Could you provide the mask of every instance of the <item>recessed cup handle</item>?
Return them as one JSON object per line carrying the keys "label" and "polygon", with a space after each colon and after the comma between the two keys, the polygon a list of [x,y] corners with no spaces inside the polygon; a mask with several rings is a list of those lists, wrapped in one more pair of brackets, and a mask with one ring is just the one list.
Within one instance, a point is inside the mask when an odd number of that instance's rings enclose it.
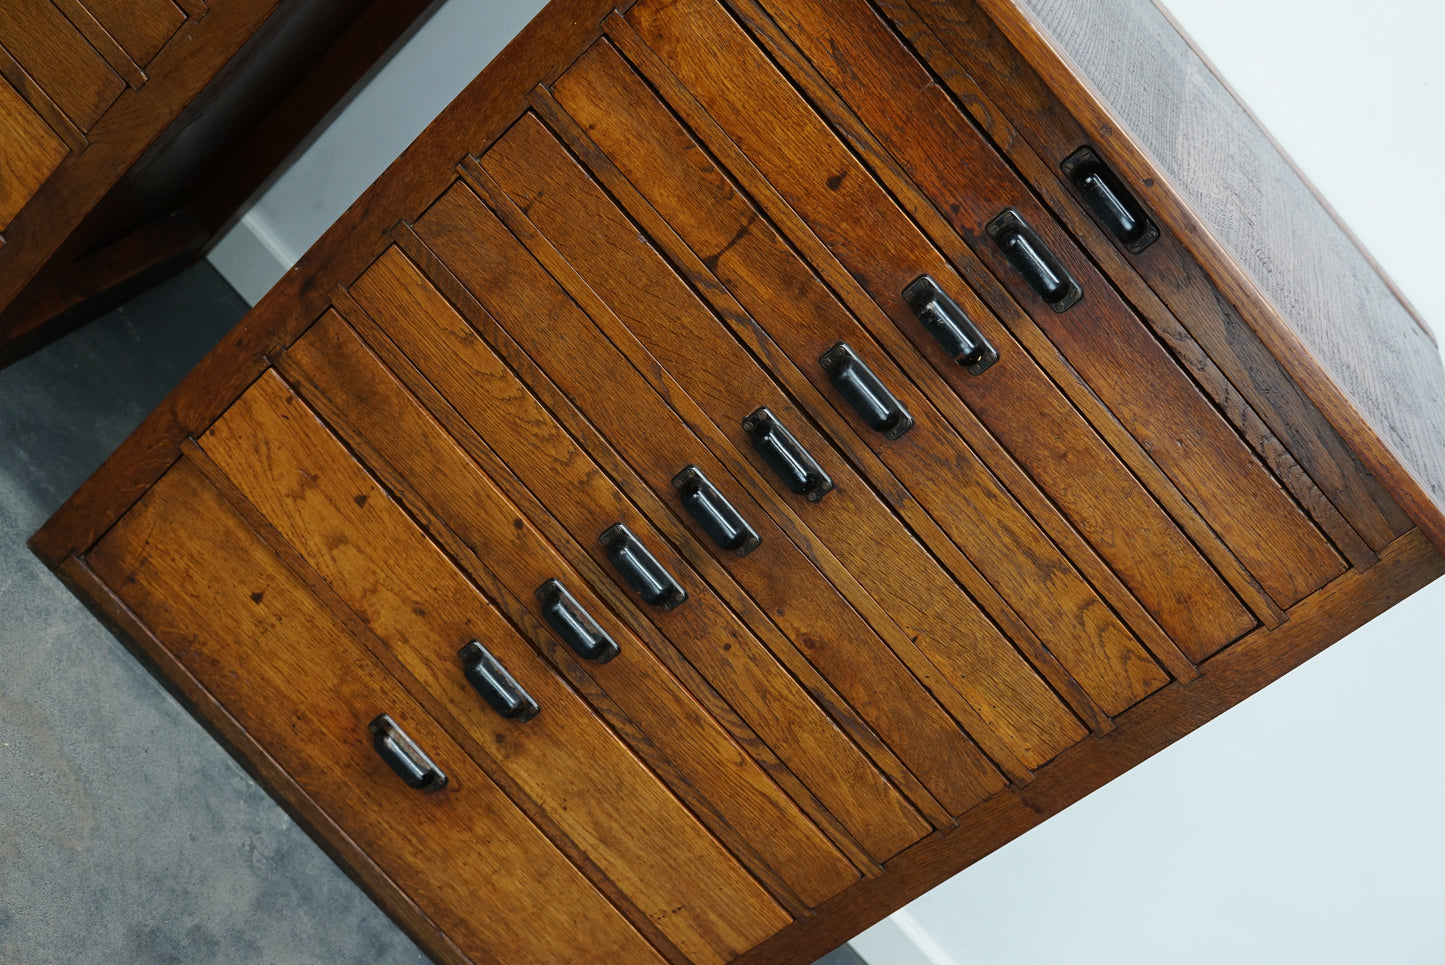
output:
{"label": "recessed cup handle", "polygon": [[627,584],[642,596],[643,601],[664,611],[673,609],[686,600],[687,592],[624,524],[617,523],[602,533],[598,538],[611,563]]}
{"label": "recessed cup handle", "polygon": [[927,274],[912,281],[902,292],[902,296],[922,325],[955,361],[973,375],[980,375],[999,359],[999,354],[958,304]]}
{"label": "recessed cup handle", "polygon": [[445,775],[387,713],[381,713],[369,723],[368,729],[373,736],[373,746],[376,752],[389,767],[409,788],[430,792],[439,791],[445,787],[448,779]]}
{"label": "recessed cup handle", "polygon": [[896,440],[913,426],[913,418],[903,405],[862,360],[847,343],[837,343],[820,357],[820,363],[828,374],[832,384],[860,417],[871,429],[883,434],[890,440]]}
{"label": "recessed cup handle", "polygon": [[502,718],[523,722],[530,720],[539,712],[539,705],[480,642],[473,640],[457,651],[466,680]]}
{"label": "recessed cup handle", "polygon": [[805,496],[810,502],[819,502],[833,487],[833,481],[813,458],[767,407],[761,407],[742,420],[742,427],[765,462],[792,492]]}
{"label": "recessed cup handle", "polygon": [[619,646],[596,622],[585,609],[566,589],[560,581],[550,578],[535,591],[545,621],[578,657],[600,664],[606,663],[620,652]]}

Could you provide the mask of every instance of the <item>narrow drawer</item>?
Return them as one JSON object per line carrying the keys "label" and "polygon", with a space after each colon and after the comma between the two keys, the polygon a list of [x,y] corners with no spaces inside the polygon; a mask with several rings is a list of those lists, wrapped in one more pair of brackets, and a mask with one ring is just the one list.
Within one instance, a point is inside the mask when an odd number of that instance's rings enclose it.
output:
{"label": "narrow drawer", "polygon": [[[667,251],[667,232],[675,229],[693,249],[671,245],[670,257],[761,360],[809,401],[809,408],[942,560],[949,561],[952,547],[911,509],[922,505],[969,561],[953,565],[961,580],[976,566],[987,583],[974,593],[997,591],[1106,714],[1115,715],[1163,684],[1168,678],[1111,609],[952,429],[819,282],[817,278],[725,177],[609,45],[599,43],[559,80],[555,88],[562,109],[574,111],[586,131],[583,159],[605,149],[608,158],[593,165],[601,178],[617,164],[609,188],[635,218],[649,215],[644,189],[669,221],[652,244]],[[659,360],[677,359],[674,371],[684,381],[683,365],[717,377],[713,393],[725,404],[756,381],[756,365],[673,272],[660,264],[649,275],[644,266],[659,261],[632,227],[532,118],[523,118],[482,161],[512,192],[534,222],[547,218],[554,234],[573,230],[572,263],[587,255],[585,234],[573,229],[563,210],[572,203],[587,210],[606,246],[619,249],[630,269],[609,274],[607,261],[596,257],[588,281],[597,291],[631,285],[637,292],[630,311],[618,308]],[[913,547],[887,548],[887,531],[866,502],[867,484],[855,477],[854,485],[838,487],[852,496],[805,516],[853,570],[933,652],[967,647],[937,622],[944,617],[934,603],[949,593],[910,567],[911,588],[899,585],[900,569],[882,565],[884,558],[908,560]],[[840,341],[855,349],[909,414],[914,425],[898,438],[870,429],[840,397],[821,361]],[[661,300],[670,293],[674,304],[653,308],[646,299]],[[1184,659],[1161,637],[1180,665]],[[1121,586],[1115,602],[1128,600]]]}
{"label": "narrow drawer", "polygon": [[[1064,162],[1093,140],[973,0],[954,0],[945,6],[889,3],[886,14],[975,121],[1041,192],[1067,226],[1086,244],[1121,290],[1142,309],[1155,296],[1163,305],[1145,315],[1165,343],[1175,350],[1237,428],[1341,549],[1348,545],[1349,536],[1338,537],[1319,501],[1326,498],[1370,549],[1379,551],[1414,525],[1282,367],[1280,363],[1180,241],[1166,230],[1141,250],[1120,242],[1104,224],[1097,227],[1092,207],[1063,170]],[[1096,152],[1153,221],[1150,198],[1160,187],[1152,178],[1131,183],[1107,152]],[[1138,286],[1147,284],[1148,294],[1138,297]],[[1207,352],[1207,366],[1196,360]]]}
{"label": "narrow drawer", "polygon": [[[610,659],[583,658],[545,634],[539,642],[556,665],[633,746],[722,841],[764,881],[808,907],[817,906],[860,875],[745,750],[676,679],[643,639],[660,648],[666,646],[643,615],[613,593],[606,602],[592,587],[607,591],[601,571],[584,558],[577,565],[593,574],[590,579],[552,546],[461,445],[448,434],[335,311],[328,312],[277,362],[301,394],[317,406],[352,450],[365,453],[371,471],[395,474],[395,484],[383,478],[434,535],[449,529],[483,569],[476,575],[501,588],[494,592],[514,624],[547,620],[536,591],[549,581],[559,581],[580,608],[618,647]],[[492,473],[505,476],[505,467],[493,466]],[[466,552],[454,551],[467,567]]]}
{"label": "narrow drawer", "polygon": [[[1156,571],[1157,555],[1139,552],[1140,537],[1118,532],[1121,507],[1134,503],[1087,504],[1090,497],[1069,468],[1080,458],[1105,459],[1091,429],[1077,416],[1046,420],[1054,446],[1041,445],[1027,416],[1041,391],[1059,396],[1033,361],[1022,361],[1026,385],[995,369],[976,379],[943,358],[901,296],[918,274],[931,273],[977,320],[1007,359],[1024,349],[1013,340],[1038,327],[1117,417],[1280,605],[1291,605],[1345,569],[1334,550],[1104,281],[987,146],[967,140],[976,135],[966,118],[950,116],[951,103],[935,103],[936,87],[899,80],[892,50],[870,38],[867,53],[842,35],[827,35],[856,56],[864,74],[849,75],[837,60],[824,72],[851,102],[876,109],[873,125],[887,131],[903,162],[973,249],[950,253],[954,259],[980,259],[1017,300],[1010,336],[965,289],[936,250],[725,9],[712,0],[684,0],[671,4],[643,3],[630,10],[629,21],[714,120],[899,328],[938,364],[939,371],[1098,547],[1124,546],[1110,561],[1143,593],[1147,572]],[[1005,208],[1016,208],[1084,288],[1084,298],[1065,312],[1056,312],[1036,295],[983,231],[986,223]],[[868,103],[863,76],[881,71],[880,90],[914,91],[924,101],[908,111]],[[863,33],[879,24],[870,9],[847,21]],[[932,149],[925,153],[905,138],[912,120]],[[1172,624],[1196,624],[1196,610],[1180,614]],[[727,58],[703,58],[701,49],[729,51]],[[1105,481],[1119,473],[1103,466]]]}
{"label": "narrow drawer", "polygon": [[[685,601],[670,609],[648,606],[648,616],[775,758],[802,783],[804,800],[815,797],[843,829],[842,845],[854,840],[870,861],[881,861],[928,832],[928,825],[855,743],[870,736],[845,719],[846,733],[816,704],[817,683],[792,677],[804,668],[792,663],[785,669],[758,637],[719,598],[677,549],[675,531],[664,536],[657,527],[668,522],[656,513],[640,514],[508,366],[525,366],[527,360],[512,354],[505,361],[404,256],[392,249],[366,271],[350,289],[359,304],[429,382],[604,569],[615,572],[598,536],[621,521],[687,593]],[[982,758],[960,760],[959,783],[981,799],[999,780]],[[546,312],[526,313],[528,320],[548,319],[549,336],[560,338]],[[881,757],[886,749],[869,745],[870,754]],[[502,340],[498,332],[488,330],[489,339]],[[476,238],[467,243],[481,247],[485,240]]]}
{"label": "narrow drawer", "polygon": [[171,0],[83,0],[84,6],[117,42],[130,58],[140,67],[145,67],[186,20],[186,14]]}
{"label": "narrow drawer", "polygon": [[22,2],[0,4],[0,44],[82,132],[88,131],[125,88],[124,82],[51,0],[26,0]]}
{"label": "narrow drawer", "polygon": [[[351,635],[346,628],[259,538],[194,465],[183,459],[131,509],[89,556],[90,564],[198,681],[462,952],[478,959],[541,963],[572,960],[579,935],[605,960],[661,963],[662,959]],[[375,753],[367,724],[381,713],[389,714],[449,778],[444,791],[428,793],[408,788]]]}
{"label": "narrow drawer", "polygon": [[4,78],[0,78],[0,233],[4,230],[67,155],[68,148]]}
{"label": "narrow drawer", "polygon": [[[681,951],[696,962],[726,962],[787,923],[790,918],[628,750],[560,677],[474,588],[276,375],[267,373],[200,438],[201,448],[400,662],[499,772],[515,783]],[[467,681],[457,651],[471,641],[479,641],[494,674],[508,674],[522,692],[496,694],[517,700],[518,715],[509,704],[489,705]]]}

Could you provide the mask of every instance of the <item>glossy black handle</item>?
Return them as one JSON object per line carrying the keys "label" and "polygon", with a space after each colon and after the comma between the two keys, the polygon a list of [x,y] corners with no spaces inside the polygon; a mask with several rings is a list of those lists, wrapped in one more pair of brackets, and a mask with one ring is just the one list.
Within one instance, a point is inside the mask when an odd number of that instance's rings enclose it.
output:
{"label": "glossy black handle", "polygon": [[998,360],[999,354],[962,309],[929,275],[923,275],[908,285],[902,293],[904,299],[924,327],[957,362],[973,375],[979,375]]}
{"label": "glossy black handle", "polygon": [[585,609],[557,579],[550,579],[535,590],[544,620],[578,657],[600,664],[606,663],[620,652],[619,646],[596,622]]}
{"label": "glossy black handle", "polygon": [[1084,145],[1061,163],[1061,168],[1099,221],[1131,252],[1139,253],[1159,237],[1159,231],[1138,201],[1114,172],[1091,148]]}
{"label": "glossy black handle", "polygon": [[760,544],[760,537],[741,515],[696,466],[689,465],[672,480],[688,513],[720,548],[745,556]]}
{"label": "glossy black handle", "polygon": [[1010,208],[1001,213],[987,225],[986,230],[998,245],[1008,260],[1038,295],[1056,312],[1063,312],[1082,299],[1082,289],[1054,254],[1014,209]]}
{"label": "glossy black handle", "polygon": [[767,407],[761,407],[742,420],[742,427],[763,459],[792,492],[806,497],[809,501],[818,502],[833,488],[833,481],[797,440],[777,419]]}
{"label": "glossy black handle", "polygon": [[676,580],[656,559],[624,524],[618,523],[603,532],[599,538],[609,560],[630,587],[641,595],[645,603],[666,610],[671,610],[686,600],[687,593]]}
{"label": "glossy black handle", "polygon": [[466,679],[491,707],[503,718],[524,722],[536,716],[539,711],[539,705],[517,682],[491,653],[477,641],[471,641],[458,651]]}
{"label": "glossy black handle", "polygon": [[431,792],[439,791],[447,785],[447,777],[397,724],[388,714],[382,713],[369,723],[368,728],[373,736],[373,746],[376,752],[399,777],[411,788]]}
{"label": "glossy black handle", "polygon": [[827,373],[833,385],[869,427],[892,440],[898,439],[914,425],[912,416],[897,398],[889,391],[872,371],[846,343],[839,343],[820,356],[820,363]]}

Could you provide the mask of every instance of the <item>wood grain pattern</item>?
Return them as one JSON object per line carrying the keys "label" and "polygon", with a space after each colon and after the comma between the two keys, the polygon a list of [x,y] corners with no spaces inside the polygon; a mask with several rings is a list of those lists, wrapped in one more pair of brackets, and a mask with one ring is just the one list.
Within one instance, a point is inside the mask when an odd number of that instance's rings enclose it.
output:
{"label": "wood grain pattern", "polygon": [[79,0],[51,0],[59,10],[131,89],[139,89],[146,81],[146,75],[106,29]]}
{"label": "wood grain pattern", "polygon": [[[1171,228],[1306,393],[1435,543],[1445,547],[1445,447],[1434,416],[1445,407],[1445,376],[1434,344],[1259,129],[1152,4],[1125,0],[1083,6],[1039,1],[1025,8],[1010,1],[983,0],[1012,43],[1132,179],[1158,178],[1152,209]],[[1094,29],[1112,31],[1116,39],[1107,56],[1090,38]],[[1127,76],[1105,65],[1115,56],[1132,65]],[[1218,151],[1218,131],[1229,131],[1230,151]],[[1400,384],[1413,386],[1408,396],[1395,390]]]}
{"label": "wood grain pattern", "polygon": [[[818,435],[736,341],[638,234],[637,230],[534,120],[525,118],[483,157],[487,169],[501,178],[533,224],[544,229],[560,251],[719,426],[735,425],[760,403],[780,414],[835,479],[836,489],[805,521],[929,653],[982,648],[972,640],[954,637],[957,605],[951,606],[947,622],[929,601],[960,597],[958,589],[899,527],[864,481],[845,463],[829,463],[830,442]],[[986,547],[977,537],[970,548],[1015,605],[1045,626],[1077,628],[1051,637],[1054,653],[1107,713],[1118,713],[1168,679],[1005,493],[959,480],[956,470],[948,479],[957,496],[978,506],[992,521]],[[889,728],[874,724],[893,747],[908,728],[902,719]],[[983,655],[961,676],[985,676],[994,670]],[[853,689],[876,688],[875,675],[862,667]],[[961,667],[969,658],[934,657],[945,666]],[[896,480],[884,479],[885,488],[899,488]]]}
{"label": "wood grain pattern", "polygon": [[[469,955],[541,963],[567,956],[576,928],[594,936],[601,953],[625,961],[662,961],[551,846],[449,738],[352,639],[341,625],[279,561],[189,463],[182,463],[143,499],[90,556],[91,565],[206,688],[264,745],[328,815],[338,821]],[[452,778],[446,791],[424,796],[405,787],[372,750],[366,722],[383,710],[391,714]],[[313,696],[304,703],[288,697],[299,685]],[[469,841],[464,849],[446,842]]]}
{"label": "wood grain pattern", "polygon": [[[690,592],[687,602],[673,611],[652,614],[670,638],[746,722],[874,856],[887,858],[924,833],[926,826],[760,643],[699,580],[688,578],[693,571],[644,525],[633,531]],[[587,522],[572,531],[580,541],[595,546],[597,534],[620,519],[631,527],[636,513],[624,512],[621,495],[605,486],[603,499],[594,503],[575,500],[577,474],[596,473],[595,467],[459,315],[397,254],[384,258],[352,288],[359,301],[451,403],[521,476],[554,512],[583,515]]]}
{"label": "wood grain pattern", "polygon": [[[878,347],[874,341],[780,237],[770,223],[708,159],[706,154],[607,46],[598,45],[556,85],[588,125],[587,144],[581,146],[591,168],[635,218],[648,219],[655,209],[638,192],[666,211],[670,224],[650,226],[654,236],[754,353],[786,377],[790,371],[836,401],[837,397],[817,359],[841,339],[868,355],[870,364],[915,418],[915,428],[898,440],[888,441],[865,429],[862,435],[872,453],[898,475],[899,484],[882,487],[884,494],[908,493],[893,502],[926,541],[928,526],[909,511],[922,504],[958,545],[968,548],[990,584],[969,579],[968,569],[951,562],[937,539],[928,542],[989,611],[992,588],[1013,588],[1019,611],[1031,610],[1032,591],[1017,584],[1030,579],[1027,563],[999,553],[993,524],[982,530],[974,525],[974,513],[960,512],[960,504],[991,507],[985,514],[1003,530],[1018,509],[966,444]],[[1188,680],[1193,670],[1147,614],[1137,612],[1121,607],[1126,618],[1175,675]],[[1207,597],[1211,580],[1224,595],[1221,610],[1227,612],[1228,591],[1196,556],[1195,591]],[[1039,545],[1031,521],[1015,531],[1021,549]],[[819,400],[811,410],[823,425],[837,403]],[[1093,556],[1077,537],[1063,548],[1088,560]],[[1064,566],[1049,563],[1049,573],[1031,573],[1037,583],[1049,583]],[[608,176],[613,159],[625,167],[630,183]],[[691,247],[670,244],[666,234],[675,227]],[[1122,590],[1110,600],[1133,600]],[[848,451],[865,466],[856,445]],[[604,159],[597,158],[602,144],[611,153]],[[1086,575],[1108,573],[1101,564]],[[1041,558],[1051,559],[1052,546]]]}
{"label": "wood grain pattern", "polygon": [[[800,0],[788,25],[822,72],[877,135],[1091,387],[1222,536],[1279,605],[1287,607],[1344,569],[1337,555],[1114,292],[959,113],[867,6],[829,7],[828,15]],[[668,50],[667,58],[734,138],[824,238],[845,238],[856,248],[853,261],[844,247],[841,257],[856,274],[865,260],[876,273],[879,255],[854,238],[857,212],[877,205],[855,179],[829,191],[823,169],[846,171],[850,160],[817,117],[807,110],[731,19],[711,0],[687,4],[636,6],[630,15],[648,38]],[[1087,296],[1065,314],[1055,313],[1038,298],[981,229],[988,220],[1009,206],[1017,209],[1084,288]],[[743,88],[774,101],[779,123],[762,124],[738,96]],[[727,48],[732,54],[726,79],[699,61],[698,43]],[[877,94],[883,91],[917,91],[906,113]],[[1240,509],[1251,505],[1252,525],[1241,525]],[[955,165],[937,165],[939,156],[957,157]],[[888,293],[898,302],[905,279]]]}
{"label": "wood grain pattern", "polygon": [[[697,962],[725,962],[790,920],[653,778],[550,667],[461,575],[276,376],[269,374],[252,387],[200,440],[202,447],[249,499],[385,643],[420,684],[619,887],[676,946]],[[521,724],[504,720],[484,704],[464,679],[455,651],[469,640],[479,640],[543,708],[536,718]]]}
{"label": "wood grain pattern", "polygon": [[137,65],[144,68],[186,20],[186,14],[171,0],[83,0],[84,5],[116,40]]}
{"label": "wood grain pattern", "polygon": [[[32,551],[56,568],[67,556],[88,547],[164,472],[181,440],[204,429],[261,371],[263,353],[293,339],[324,310],[334,287],[349,282],[391,243],[390,232],[400,216],[419,211],[453,179],[451,166],[469,151],[486,146],[525,106],[527,96],[537,83],[555,78],[600,32],[599,21],[614,5],[614,0],[588,0],[569,7],[547,7],[459,97],[465,108],[445,115],[427,129],[397,161],[413,173],[380,181],[328,230],[305,260],[309,272],[289,274],[280,281],[274,297],[263,300],[196,371],[122,447],[125,453],[101,466],[66,503],[71,508],[57,515],[30,540]],[[0,300],[12,299],[15,290],[8,275],[0,274]],[[229,6],[206,15],[208,20],[228,17]]]}
{"label": "wood grain pattern", "polygon": [[[881,311],[853,310],[901,364],[921,353],[976,416],[1082,532],[1111,557],[1110,563],[1188,653],[1207,653],[1251,627],[1252,621],[1208,575],[1162,513],[1151,508],[1150,497],[1028,353],[964,283],[872,179],[812,114],[796,105],[796,96],[775,72],[754,64],[789,109],[789,124],[810,132],[807,150],[798,152],[796,144],[776,143],[767,148],[772,164],[760,176],[792,178],[795,192],[832,170],[837,190],[823,184],[816,189],[830,195],[825,204],[810,200],[800,212]],[[902,289],[923,272],[935,278],[965,309],[1001,353],[1001,360],[977,379],[953,363],[921,327],[901,297]],[[1169,585],[1154,562],[1160,552],[1202,578],[1197,585],[1223,619],[1216,627],[1200,627],[1185,589]],[[1119,505],[1129,505],[1139,518],[1140,535],[1117,535]],[[729,21],[717,21],[733,43],[743,44],[738,56],[756,59],[756,50]],[[725,96],[715,91],[715,97],[738,123],[748,123]],[[738,180],[740,165],[727,158],[724,163]],[[773,138],[766,130],[754,129],[753,136]],[[725,79],[714,77],[703,83],[725,85]],[[810,163],[826,156],[829,164]],[[760,161],[755,150],[748,160]],[[1090,486],[1077,485],[1086,476]]]}
{"label": "wood grain pattern", "polygon": [[125,83],[50,0],[7,0],[0,4],[0,33],[6,49],[49,95],[81,131],[88,131],[126,87]]}
{"label": "wood grain pattern", "polygon": [[[1058,161],[1092,139],[972,1],[890,0],[882,6],[894,23],[996,145],[1050,198],[1051,206],[1087,244],[1109,274],[1186,366],[1192,371],[1250,443],[1355,565],[1368,565],[1313,501],[1315,486],[1375,551],[1410,529],[1410,521],[1315,406],[1288,377],[1278,361],[1171,232],[1140,253],[1128,253],[1093,224],[1059,170]],[[1183,328],[1219,376],[1208,374],[1175,330]],[[1137,182],[1129,186],[1140,197],[1156,194],[1158,186]],[[1293,470],[1270,447],[1282,445],[1299,469]],[[966,50],[974,71],[968,73],[954,52]],[[1296,483],[1301,468],[1311,486]]]}
{"label": "wood grain pattern", "polygon": [[11,220],[25,205],[70,151],[66,144],[52,132],[40,117],[7,82],[0,78],[0,231],[4,230]]}
{"label": "wood grain pattern", "polygon": [[[330,312],[287,352],[281,371],[296,371],[331,410],[347,421],[346,441],[352,448],[367,447],[366,462],[375,471],[390,466],[417,495],[413,513],[430,510],[427,528],[434,536],[450,527],[473,553],[485,558],[486,574],[535,609],[532,592],[546,580],[557,578],[619,645],[620,655],[605,664],[581,664],[544,632],[546,656],[591,700],[625,738],[638,729],[642,738],[632,746],[642,756],[650,745],[679,776],[670,786],[731,849],[767,880],[776,867],[781,889],[811,907],[858,878],[858,874],[719,724],[693,699],[632,629],[646,620],[635,612],[624,620],[594,593],[586,577],[571,566],[390,373],[336,313]],[[600,686],[611,701],[601,701],[591,692]]]}

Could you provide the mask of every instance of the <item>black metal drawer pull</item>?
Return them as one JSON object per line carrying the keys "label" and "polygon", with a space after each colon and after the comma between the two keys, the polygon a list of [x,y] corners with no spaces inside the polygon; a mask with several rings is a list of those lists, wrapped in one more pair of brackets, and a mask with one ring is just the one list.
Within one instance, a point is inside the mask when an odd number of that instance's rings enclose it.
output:
{"label": "black metal drawer pull", "polygon": [[796,439],[777,419],[767,407],[762,407],[742,420],[742,427],[763,459],[792,492],[806,497],[809,501],[818,502],[833,488],[833,481]]}
{"label": "black metal drawer pull", "polygon": [[539,711],[539,705],[517,682],[485,647],[479,641],[471,641],[458,651],[466,679],[491,707],[503,718],[524,722],[536,716]]}
{"label": "black metal drawer pull", "polygon": [[382,713],[369,723],[368,728],[373,736],[373,746],[379,756],[410,788],[431,792],[439,791],[447,785],[447,777],[395,722],[388,714]]}
{"label": "black metal drawer pull", "polygon": [[1159,231],[1138,201],[1121,180],[1090,147],[1080,148],[1061,163],[1061,169],[1073,184],[1097,218],[1129,252],[1139,253],[1159,237]]}
{"label": "black metal drawer pull", "polygon": [[1065,311],[1082,299],[1082,290],[1064,266],[1015,210],[1010,208],[1001,213],[987,225],[986,230],[999,246],[1009,261],[1024,277],[1031,288],[1056,312]]}
{"label": "black metal drawer pull", "polygon": [[821,356],[820,363],[828,374],[833,385],[869,427],[895,441],[912,427],[913,419],[910,413],[846,343],[838,343]]}
{"label": "black metal drawer pull", "polygon": [[720,548],[745,556],[760,544],[760,537],[741,515],[696,466],[689,465],[671,481],[679,492],[684,506],[689,514]]}
{"label": "black metal drawer pull", "polygon": [[610,660],[619,653],[619,646],[595,621],[557,579],[549,579],[535,591],[545,621],[578,657],[601,664]]}
{"label": "black metal drawer pull", "polygon": [[998,360],[999,355],[958,304],[928,275],[923,275],[908,285],[901,294],[923,326],[958,363],[966,368],[971,375],[979,375]]}
{"label": "black metal drawer pull", "polygon": [[666,570],[624,524],[618,523],[603,532],[599,539],[610,561],[630,587],[641,595],[645,603],[670,611],[686,600],[686,592],[670,573]]}

